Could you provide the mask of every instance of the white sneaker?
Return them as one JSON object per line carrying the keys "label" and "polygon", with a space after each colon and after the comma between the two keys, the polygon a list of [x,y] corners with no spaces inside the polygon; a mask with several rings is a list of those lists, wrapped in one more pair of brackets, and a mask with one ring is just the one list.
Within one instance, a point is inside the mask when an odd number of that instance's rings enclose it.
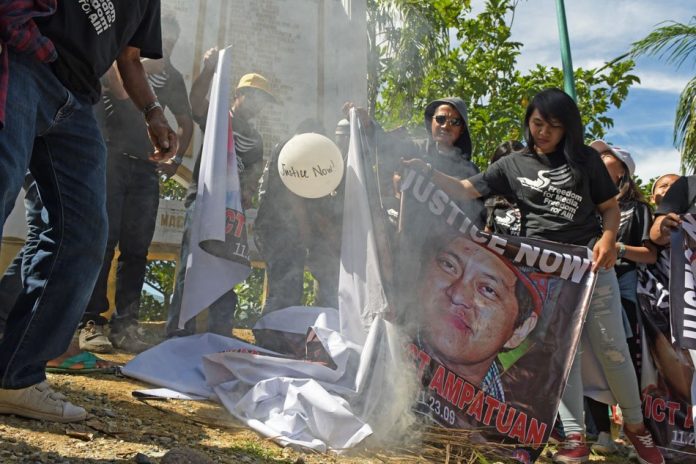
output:
{"label": "white sneaker", "polygon": [[84,327],[79,332],[79,346],[80,350],[101,353],[111,353],[115,349],[105,333],[105,326],[96,325],[94,321],[88,321]]}
{"label": "white sneaker", "polygon": [[0,414],[11,414],[34,419],[67,423],[84,420],[87,415],[86,410],[69,402],[64,395],[53,390],[45,380],[37,384],[21,389],[14,390],[10,389],[0,389]]}
{"label": "white sneaker", "polygon": [[611,434],[606,432],[600,432],[597,438],[596,442],[591,445],[591,451],[597,454],[602,455],[606,455],[615,454],[618,452],[618,448],[612,438]]}

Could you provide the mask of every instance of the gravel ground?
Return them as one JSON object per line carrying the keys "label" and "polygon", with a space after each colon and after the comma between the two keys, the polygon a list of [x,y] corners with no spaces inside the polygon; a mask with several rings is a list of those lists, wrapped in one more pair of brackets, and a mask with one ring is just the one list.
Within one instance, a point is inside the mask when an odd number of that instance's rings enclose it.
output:
{"label": "gravel ground", "polygon": [[[220,463],[280,463],[295,464],[336,463],[341,464],[366,463],[427,462],[410,455],[395,456],[382,450],[360,451],[349,457],[304,453],[282,448],[252,431],[236,420],[219,405],[211,402],[187,401],[138,400],[132,396],[132,390],[150,387],[132,379],[112,374],[72,375],[49,374],[49,382],[72,401],[86,408],[91,415],[84,423],[67,425],[24,419],[12,416],[0,416],[0,463],[44,464],[101,463],[126,463],[197,464]],[[123,364],[130,359],[130,355],[118,353],[102,357]],[[621,463],[628,459],[621,457],[605,461],[600,457],[593,457],[593,461]],[[539,462],[551,462],[546,457]]]}

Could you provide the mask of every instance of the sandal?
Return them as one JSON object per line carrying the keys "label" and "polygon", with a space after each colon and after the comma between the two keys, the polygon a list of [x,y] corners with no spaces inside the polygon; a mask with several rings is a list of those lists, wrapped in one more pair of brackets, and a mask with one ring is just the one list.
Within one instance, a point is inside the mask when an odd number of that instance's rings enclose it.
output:
{"label": "sandal", "polygon": [[[103,373],[114,373],[118,371],[119,367],[110,363],[111,362],[99,358],[90,352],[83,351],[66,359],[57,366],[46,366],[46,372],[66,374],[80,374]],[[102,367],[96,367],[99,362],[108,364],[108,366]]]}

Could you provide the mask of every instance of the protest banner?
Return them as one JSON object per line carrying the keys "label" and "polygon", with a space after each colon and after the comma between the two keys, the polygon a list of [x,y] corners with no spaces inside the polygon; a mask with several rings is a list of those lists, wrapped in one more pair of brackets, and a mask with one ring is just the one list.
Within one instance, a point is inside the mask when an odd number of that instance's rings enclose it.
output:
{"label": "protest banner", "polygon": [[400,270],[397,285],[399,317],[414,341],[406,348],[416,366],[422,387],[415,407],[427,420],[443,427],[476,429],[484,441],[510,444],[510,457],[522,462],[532,462],[540,453],[551,432],[566,381],[579,340],[595,277],[591,272],[591,257],[587,248],[526,238],[488,234],[476,227],[478,220],[466,203],[455,204],[423,174],[408,169],[402,178],[402,224],[396,268]]}
{"label": "protest banner", "polygon": [[696,457],[696,443],[693,424],[694,374],[693,352],[696,320],[694,293],[694,261],[696,246],[696,216],[684,215],[682,227],[673,233],[670,247],[662,250],[655,265],[639,270],[638,297],[645,343],[642,380],[644,417],[657,445],[663,448],[663,452],[670,462],[693,462]]}

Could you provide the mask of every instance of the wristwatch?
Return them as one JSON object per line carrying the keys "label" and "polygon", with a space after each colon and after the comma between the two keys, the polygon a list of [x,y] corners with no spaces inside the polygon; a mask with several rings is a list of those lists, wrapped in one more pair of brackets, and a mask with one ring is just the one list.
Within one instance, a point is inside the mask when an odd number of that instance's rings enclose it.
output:
{"label": "wristwatch", "polygon": [[619,247],[619,249],[617,255],[618,259],[622,259],[625,255],[626,251],[626,249],[625,245],[621,242],[617,242],[617,244]]}
{"label": "wristwatch", "polygon": [[162,105],[160,104],[158,100],[154,100],[154,101],[146,105],[142,110],[142,112],[145,116],[153,110],[157,108],[158,108],[162,109]]}

